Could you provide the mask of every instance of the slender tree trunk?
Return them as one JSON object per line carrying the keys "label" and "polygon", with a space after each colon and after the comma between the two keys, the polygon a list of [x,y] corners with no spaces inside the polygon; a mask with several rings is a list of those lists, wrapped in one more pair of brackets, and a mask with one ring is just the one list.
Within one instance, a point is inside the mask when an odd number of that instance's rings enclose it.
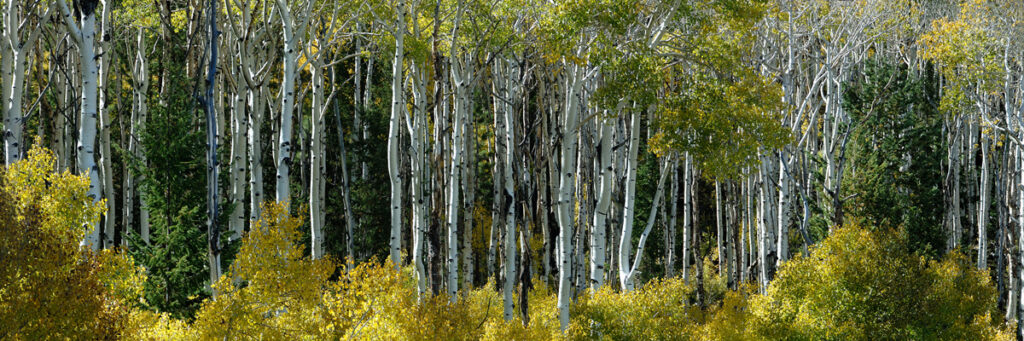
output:
{"label": "slender tree trunk", "polygon": [[558,249],[559,259],[559,283],[557,301],[560,325],[563,331],[568,328],[571,284],[572,254],[572,239],[575,222],[571,213],[572,209],[571,204],[574,192],[576,161],[579,105],[578,98],[583,82],[583,71],[579,65],[567,65],[567,86],[566,90],[564,120],[562,124],[562,140],[558,202],[558,221],[560,228]]}
{"label": "slender tree trunk", "polygon": [[714,184],[715,200],[716,235],[716,242],[718,257],[718,265],[719,273],[722,274],[725,268],[724,243],[727,239],[725,237],[725,228],[723,224],[723,216],[721,183],[716,180]]}
{"label": "slender tree trunk", "polygon": [[397,270],[401,265],[401,244],[402,240],[401,233],[401,197],[402,187],[400,175],[399,152],[399,137],[401,120],[405,104],[402,71],[403,66],[405,22],[405,15],[406,5],[404,0],[398,0],[396,12],[397,17],[394,34],[396,43],[392,72],[392,81],[391,86],[392,90],[391,113],[389,128],[387,149],[389,176],[391,188],[390,203],[391,230],[390,235],[390,258]]}
{"label": "slender tree trunk", "polygon": [[693,166],[690,154],[685,152],[683,187],[683,194],[684,198],[683,203],[684,208],[683,221],[682,262],[682,275],[685,283],[689,284],[689,271],[691,255],[692,235],[693,225],[694,207],[692,203],[692,193],[691,188],[693,181],[691,180],[693,176]]}
{"label": "slender tree trunk", "polygon": [[979,191],[980,195],[980,199],[978,205],[977,226],[978,240],[978,251],[977,266],[979,270],[985,270],[988,268],[987,245],[987,228],[989,201],[989,184],[990,180],[989,159],[988,155],[989,151],[989,140],[987,136],[980,136],[981,144],[981,152],[980,187]]}
{"label": "slender tree trunk", "polygon": [[677,233],[676,226],[677,222],[678,202],[679,181],[678,172],[678,155],[673,155],[672,165],[670,169],[671,175],[671,180],[669,210],[670,215],[666,237],[665,275],[667,279],[675,276],[676,238]]}
{"label": "slender tree trunk", "polygon": [[324,234],[325,206],[323,175],[325,171],[324,148],[323,140],[324,136],[324,118],[328,104],[325,103],[323,65],[316,57],[310,58],[310,72],[312,87],[310,146],[309,150],[310,162],[310,177],[309,198],[311,238],[311,253],[312,259],[321,259],[324,255],[324,246],[325,238]]}
{"label": "slender tree trunk", "polygon": [[205,97],[207,128],[207,161],[208,171],[207,175],[208,193],[208,235],[210,284],[215,283],[221,276],[219,229],[217,223],[219,213],[218,206],[218,177],[219,165],[217,159],[217,149],[218,133],[216,114],[214,107],[215,80],[217,68],[218,54],[218,46],[217,39],[220,33],[217,29],[216,20],[216,0],[210,0],[208,13],[209,23],[209,43],[208,47],[210,51],[209,67],[206,82],[206,92]]}
{"label": "slender tree trunk", "polygon": [[[97,78],[98,70],[95,49],[96,9],[99,0],[83,0],[79,2],[80,12],[80,23],[76,22],[66,3],[62,1],[57,2],[65,23],[71,35],[79,48],[79,59],[82,76],[80,129],[77,147],[78,168],[80,173],[90,178],[90,186],[87,195],[97,204],[102,198],[100,190],[102,185],[95,159],[95,144],[97,128]],[[101,247],[98,222],[89,222],[88,231],[80,245],[84,247],[88,247],[95,251]]]}
{"label": "slender tree trunk", "polygon": [[[239,240],[244,230],[246,215],[245,216],[246,174],[247,164],[249,158],[246,147],[247,138],[246,134],[248,123],[246,119],[246,90],[244,81],[236,80],[233,97],[234,101],[231,114],[231,127],[230,196],[229,241]],[[239,66],[238,75],[242,75],[244,71]]]}
{"label": "slender tree trunk", "polygon": [[606,224],[611,201],[611,197],[613,169],[611,163],[612,145],[612,124],[606,119],[601,120],[600,141],[599,145],[600,151],[598,175],[600,179],[597,195],[598,199],[594,217],[593,240],[590,253],[591,261],[591,288],[597,290],[604,284],[605,266],[605,250],[607,238],[606,231]]}
{"label": "slender tree trunk", "polygon": [[458,285],[458,242],[459,238],[458,231],[460,203],[459,194],[462,158],[465,145],[465,118],[468,114],[469,107],[468,80],[469,72],[464,70],[471,67],[471,60],[460,61],[452,61],[452,78],[455,91],[455,100],[453,104],[453,110],[451,156],[449,168],[447,214],[448,236],[448,276],[447,280],[449,299],[453,302],[457,301]]}

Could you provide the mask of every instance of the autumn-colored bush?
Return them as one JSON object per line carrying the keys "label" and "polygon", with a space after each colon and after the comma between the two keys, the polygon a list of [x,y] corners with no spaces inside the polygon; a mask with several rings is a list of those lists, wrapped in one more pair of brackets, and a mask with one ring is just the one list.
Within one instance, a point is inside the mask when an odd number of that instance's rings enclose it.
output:
{"label": "autumn-colored bush", "polygon": [[86,195],[90,180],[65,172],[55,172],[55,157],[44,149],[35,148],[29,151],[27,158],[3,170],[0,191],[0,264],[0,339],[113,339],[123,335],[128,327],[132,306],[141,295],[142,272],[129,257],[116,251],[106,250],[96,253],[79,246],[89,224],[98,222],[104,208],[103,202],[94,202]]}
{"label": "autumn-colored bush", "polygon": [[808,257],[798,257],[784,264],[764,295],[755,297],[750,303],[753,315],[752,326],[755,333],[767,339],[806,340],[887,340],[891,339],[986,340],[1010,337],[997,327],[996,294],[988,274],[973,268],[964,256],[954,253],[939,261],[927,261],[924,257],[910,251],[907,241],[894,232],[873,232],[857,227],[848,227],[833,230],[831,236],[818,245]]}
{"label": "autumn-colored bush", "polygon": [[0,204],[0,311],[0,339],[283,340],[379,339],[394,340],[499,340],[603,339],[614,340],[1009,340],[1011,327],[1002,324],[995,309],[995,291],[988,273],[974,269],[966,257],[954,252],[940,261],[930,261],[915,252],[898,233],[850,227],[836,229],[806,257],[798,256],[782,265],[764,295],[754,294],[755,288],[745,285],[738,291],[729,291],[710,257],[702,262],[706,307],[698,306],[692,275],[689,284],[680,278],[654,279],[629,292],[618,292],[608,287],[580,292],[571,309],[571,323],[565,332],[559,326],[556,295],[541,282],[528,295],[530,323],[525,325],[518,309],[512,321],[504,321],[502,298],[492,282],[452,299],[445,295],[418,294],[411,269],[375,260],[345,266],[330,258],[310,260],[302,241],[303,212],[289,213],[285,205],[265,204],[260,219],[252,223],[230,268],[212,287],[215,297],[204,301],[194,321],[177,320],[167,313],[143,310],[144,271],[126,254],[109,250],[94,253],[77,246],[87,228],[103,211],[103,205],[87,198],[88,180],[53,170],[53,155],[41,149],[32,149],[27,159],[1,171]]}

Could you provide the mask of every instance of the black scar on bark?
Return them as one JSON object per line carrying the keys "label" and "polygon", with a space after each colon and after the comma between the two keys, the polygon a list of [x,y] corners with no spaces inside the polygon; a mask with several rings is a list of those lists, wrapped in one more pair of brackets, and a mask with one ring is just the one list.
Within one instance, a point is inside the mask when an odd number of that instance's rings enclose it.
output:
{"label": "black scar on bark", "polygon": [[77,4],[76,9],[81,15],[86,16],[93,15],[99,3],[99,0],[77,0],[76,3]]}

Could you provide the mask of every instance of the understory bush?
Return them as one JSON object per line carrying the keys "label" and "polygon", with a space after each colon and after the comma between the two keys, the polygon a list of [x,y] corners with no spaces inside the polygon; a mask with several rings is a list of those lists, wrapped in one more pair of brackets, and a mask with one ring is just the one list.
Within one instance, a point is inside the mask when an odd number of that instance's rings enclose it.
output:
{"label": "understory bush", "polygon": [[707,307],[698,305],[693,285],[680,278],[655,279],[630,292],[618,292],[608,287],[580,292],[571,309],[571,324],[565,332],[560,329],[555,294],[542,284],[528,294],[530,324],[524,325],[522,315],[505,322],[501,296],[492,283],[463,293],[453,302],[446,296],[418,295],[411,269],[373,260],[354,265],[329,258],[309,260],[302,238],[303,212],[290,213],[284,205],[269,203],[243,238],[235,261],[212,287],[214,297],[203,301],[193,321],[181,320],[166,312],[149,311],[143,294],[146,272],[125,253],[113,249],[94,253],[77,246],[90,223],[98,220],[104,206],[87,198],[88,179],[54,171],[52,154],[35,148],[26,159],[3,171],[0,192],[0,274],[0,339],[287,340],[379,339],[392,340],[543,340],[551,339],[674,340],[1011,340],[1013,325],[1002,321],[996,309],[996,293],[988,273],[974,269],[966,257],[955,252],[936,262],[913,252],[906,239],[891,230],[874,231],[854,226],[836,229],[806,257],[799,256],[781,265],[775,280],[762,293],[748,285],[737,291],[728,291],[713,261],[703,260]]}

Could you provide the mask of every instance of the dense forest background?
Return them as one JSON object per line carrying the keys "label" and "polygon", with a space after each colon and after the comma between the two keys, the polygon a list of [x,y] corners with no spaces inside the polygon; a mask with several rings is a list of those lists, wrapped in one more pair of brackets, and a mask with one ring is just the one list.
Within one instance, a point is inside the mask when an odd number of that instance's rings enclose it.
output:
{"label": "dense forest background", "polygon": [[289,339],[383,338],[388,339],[1024,339],[1024,301],[1024,119],[1024,2],[975,0],[675,0],[669,1],[377,0],[0,0],[0,82],[2,86],[5,166],[0,203],[0,338]]}

